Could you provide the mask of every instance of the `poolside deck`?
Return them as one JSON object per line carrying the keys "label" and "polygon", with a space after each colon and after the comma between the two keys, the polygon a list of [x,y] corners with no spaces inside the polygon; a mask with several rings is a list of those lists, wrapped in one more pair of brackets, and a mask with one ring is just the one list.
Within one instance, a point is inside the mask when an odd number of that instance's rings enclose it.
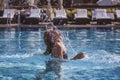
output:
{"label": "poolside deck", "polygon": [[[120,24],[116,24],[118,25],[114,24],[102,25],[89,24],[85,25],[82,25],[72,24],[69,24],[65,25],[55,25],[60,29],[109,29],[114,30],[119,29],[120,31]],[[26,29],[35,29],[33,30],[37,29],[35,30],[40,29],[45,29],[45,25],[48,25],[50,23],[40,23],[36,25],[23,24],[17,25],[19,24],[9,24],[11,25],[4,24],[0,24],[0,29],[12,28],[16,28],[17,30],[17,28]]]}

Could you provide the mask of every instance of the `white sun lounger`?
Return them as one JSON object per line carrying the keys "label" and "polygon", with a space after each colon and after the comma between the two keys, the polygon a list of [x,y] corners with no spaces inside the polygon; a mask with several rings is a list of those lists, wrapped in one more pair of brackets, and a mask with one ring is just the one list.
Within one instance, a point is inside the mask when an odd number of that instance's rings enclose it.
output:
{"label": "white sun lounger", "polygon": [[26,18],[24,23],[27,24],[38,24],[40,20],[41,16],[41,10],[39,9],[31,9],[30,11],[30,15],[27,17]]}
{"label": "white sun lounger", "polygon": [[2,24],[11,23],[11,21],[12,21],[14,17],[16,12],[15,11],[17,10],[13,9],[4,9],[3,15],[4,16],[0,17],[0,23]]}
{"label": "white sun lounger", "polygon": [[109,23],[107,24],[111,23],[112,19],[110,15],[107,13],[106,9],[95,9],[92,14],[92,19],[97,21],[98,24],[106,24]]}
{"label": "white sun lounger", "polygon": [[117,19],[120,18],[120,10],[116,10],[116,15]]}
{"label": "white sun lounger", "polygon": [[53,23],[56,24],[67,24],[67,15],[65,9],[60,9],[62,10],[56,10],[55,17],[53,20]]}
{"label": "white sun lounger", "polygon": [[76,23],[87,24],[85,23],[90,23],[90,20],[88,16],[87,9],[77,9],[77,13],[75,14],[74,15],[74,19]]}

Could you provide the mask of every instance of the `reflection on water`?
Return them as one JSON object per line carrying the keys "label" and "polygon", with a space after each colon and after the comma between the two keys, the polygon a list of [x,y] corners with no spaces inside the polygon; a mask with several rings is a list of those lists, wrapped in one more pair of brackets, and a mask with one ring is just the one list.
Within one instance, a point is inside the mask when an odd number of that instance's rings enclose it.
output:
{"label": "reflection on water", "polygon": [[61,77],[61,68],[62,60],[56,59],[53,59],[46,61],[46,69],[42,72],[40,72],[37,76],[36,80],[62,80]]}
{"label": "reflection on water", "polygon": [[43,53],[45,50],[45,46],[43,40],[43,35],[44,31],[40,30],[41,31],[22,31],[18,33],[19,32],[13,31],[5,31],[7,32],[1,31],[0,34],[0,80],[36,80],[36,75],[38,79],[42,77],[43,80],[51,80],[55,79],[68,80],[119,80],[120,78],[120,71],[119,73],[120,67],[120,34],[119,32],[107,31],[103,31],[83,30],[62,30],[62,35],[64,38],[63,40],[67,49],[68,56],[71,58],[72,57],[77,53],[80,52],[84,52],[90,57],[82,60],[76,60],[68,61],[60,63],[53,60],[54,61],[52,61],[50,56],[44,56]]}

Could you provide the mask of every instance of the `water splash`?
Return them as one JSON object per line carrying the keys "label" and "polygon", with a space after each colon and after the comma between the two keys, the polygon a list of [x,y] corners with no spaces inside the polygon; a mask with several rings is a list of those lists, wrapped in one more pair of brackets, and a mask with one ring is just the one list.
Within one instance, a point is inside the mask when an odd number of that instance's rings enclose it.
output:
{"label": "water splash", "polygon": [[9,55],[5,54],[6,55],[1,55],[0,58],[25,58],[34,56],[36,54],[23,54],[21,55],[17,53],[18,54],[13,55]]}

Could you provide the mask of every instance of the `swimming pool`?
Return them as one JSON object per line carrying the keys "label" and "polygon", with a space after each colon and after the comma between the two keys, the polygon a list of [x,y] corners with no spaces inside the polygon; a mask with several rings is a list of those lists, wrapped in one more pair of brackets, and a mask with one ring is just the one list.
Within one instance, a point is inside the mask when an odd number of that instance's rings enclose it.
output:
{"label": "swimming pool", "polygon": [[[64,39],[65,46],[67,47],[67,51],[69,56],[70,57],[74,56],[76,53],[81,52],[85,52],[88,57],[84,59],[80,60],[75,60],[63,62],[61,65],[61,80],[119,80],[120,78],[120,33],[118,32],[108,31],[88,30],[80,29],[82,30],[71,29],[73,30],[62,30],[62,34]],[[41,54],[45,51],[45,46],[43,40],[43,36],[44,30],[32,31],[21,31],[19,32],[14,30],[7,31],[9,30],[1,31],[0,32],[0,80],[36,80],[37,75],[45,70],[45,62],[50,59],[50,56],[45,56]],[[55,77],[55,75],[51,76],[49,74],[44,77],[47,77],[42,80],[57,80],[53,78]],[[48,77],[53,77],[51,78],[47,79]]]}

